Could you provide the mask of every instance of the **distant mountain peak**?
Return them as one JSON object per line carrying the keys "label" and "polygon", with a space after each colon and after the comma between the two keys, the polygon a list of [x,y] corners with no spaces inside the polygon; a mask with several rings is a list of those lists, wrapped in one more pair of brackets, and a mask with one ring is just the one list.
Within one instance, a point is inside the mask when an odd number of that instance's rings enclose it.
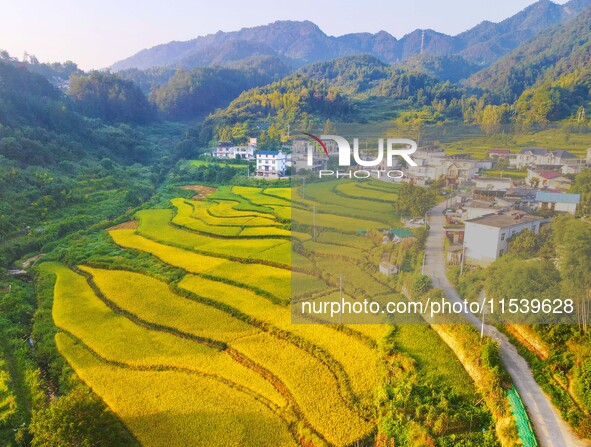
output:
{"label": "distant mountain peak", "polygon": [[175,41],[143,50],[128,58],[113,64],[110,68],[115,71],[131,68],[145,69],[157,66],[173,66],[191,68],[202,66],[225,65],[238,61],[240,57],[248,58],[259,55],[278,57],[286,64],[294,68],[311,63],[354,54],[367,53],[387,63],[397,62],[422,53],[439,56],[450,55],[460,55],[470,63],[489,65],[549,27],[559,23],[591,6],[591,0],[571,0],[561,6],[549,0],[539,0],[513,16],[498,23],[484,21],[472,28],[455,36],[450,36],[432,29],[416,29],[398,40],[385,30],[374,33],[365,32],[351,33],[340,36],[329,36],[311,21],[282,20],[263,25],[227,32],[221,31],[184,42]]}

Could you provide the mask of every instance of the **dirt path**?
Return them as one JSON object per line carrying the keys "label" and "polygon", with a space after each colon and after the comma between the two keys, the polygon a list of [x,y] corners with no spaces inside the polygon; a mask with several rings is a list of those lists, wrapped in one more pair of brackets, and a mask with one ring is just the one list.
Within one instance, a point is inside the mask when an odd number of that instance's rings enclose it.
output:
{"label": "dirt path", "polygon": [[[501,357],[507,371],[511,375],[514,385],[520,394],[531,420],[534,430],[542,447],[591,447],[591,442],[579,439],[572,430],[562,419],[559,412],[552,404],[550,400],[535,381],[528,364],[519,354],[517,350],[509,341],[507,337],[492,326],[484,325],[484,333],[499,342]],[[445,265],[444,242],[445,233],[443,229],[445,202],[433,208],[429,214],[430,229],[426,244],[426,259],[424,269],[424,273],[432,278],[434,286],[443,290],[448,299],[454,301],[463,301],[445,275]],[[466,314],[467,320],[480,331],[481,327],[481,320],[473,314]]]}

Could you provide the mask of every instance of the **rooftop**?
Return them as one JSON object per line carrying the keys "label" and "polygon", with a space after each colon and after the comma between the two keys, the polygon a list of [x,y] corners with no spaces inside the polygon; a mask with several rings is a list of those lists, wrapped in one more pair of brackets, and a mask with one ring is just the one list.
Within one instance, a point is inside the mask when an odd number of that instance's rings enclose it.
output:
{"label": "rooftop", "polygon": [[493,149],[489,151],[489,153],[498,154],[510,154],[510,150],[506,149]]}
{"label": "rooftop", "polygon": [[278,155],[283,152],[276,150],[259,150],[257,153],[257,155]]}
{"label": "rooftop", "polygon": [[544,148],[524,148],[518,153],[522,154],[531,153],[534,155],[546,155],[548,152],[548,150]]}
{"label": "rooftop", "polygon": [[576,158],[576,156],[569,152],[565,150],[556,150],[552,152],[554,156],[561,158]]}
{"label": "rooftop", "polygon": [[546,179],[552,179],[557,178],[562,176],[561,173],[554,171],[543,171],[538,174],[538,175]]}
{"label": "rooftop", "polygon": [[577,204],[580,203],[580,194],[557,193],[553,192],[542,191],[538,191],[536,195],[536,200],[541,202],[550,203],[573,203]]}
{"label": "rooftop", "polygon": [[[496,203],[494,201],[476,200],[472,200],[465,205],[462,207],[469,208],[491,208],[491,212],[493,211],[495,207],[497,207]],[[498,208],[503,208],[499,206]]]}
{"label": "rooftop", "polygon": [[464,221],[467,223],[473,223],[491,227],[506,228],[526,222],[539,221],[544,221],[547,219],[540,217],[517,213],[511,214],[492,214]]}
{"label": "rooftop", "polygon": [[513,180],[510,178],[498,177],[494,177],[478,176],[480,177],[475,177],[476,182],[477,181],[479,180],[491,182],[503,182],[503,183],[507,182],[511,182]]}

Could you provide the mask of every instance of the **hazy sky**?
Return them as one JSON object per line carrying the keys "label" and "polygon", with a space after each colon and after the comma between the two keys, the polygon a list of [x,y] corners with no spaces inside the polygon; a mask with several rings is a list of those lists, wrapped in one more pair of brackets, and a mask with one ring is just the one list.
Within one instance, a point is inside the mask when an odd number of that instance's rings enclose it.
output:
{"label": "hazy sky", "polygon": [[417,28],[430,28],[450,34],[457,34],[485,20],[497,22],[517,12],[533,2],[533,0],[284,0],[166,0],[0,0],[0,47],[20,59],[25,51],[36,56],[42,62],[72,60],[85,69],[105,67],[142,49],[174,40],[186,40],[220,30],[230,31],[283,19],[302,20],[308,19],[316,23],[326,34],[335,35],[361,31],[374,32],[384,30],[398,38]]}

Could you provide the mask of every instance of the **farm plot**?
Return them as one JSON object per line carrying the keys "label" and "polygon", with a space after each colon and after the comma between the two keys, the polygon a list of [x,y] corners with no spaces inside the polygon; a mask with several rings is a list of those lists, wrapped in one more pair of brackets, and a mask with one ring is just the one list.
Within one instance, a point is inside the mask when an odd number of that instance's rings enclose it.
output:
{"label": "farm plot", "polygon": [[140,368],[153,368],[164,367],[181,369],[223,378],[263,397],[278,406],[286,406],[285,399],[272,385],[256,372],[235,361],[226,352],[164,332],[150,330],[136,324],[129,319],[114,312],[96,296],[84,277],[75,273],[60,264],[43,265],[46,270],[57,274],[52,315],[57,327],[75,336],[103,358]]}
{"label": "farm plot", "polygon": [[289,242],[284,239],[262,238],[253,239],[241,238],[224,239],[220,238],[214,238],[179,228],[170,224],[174,211],[166,209],[151,209],[139,211],[136,215],[139,220],[139,234],[162,242],[197,250],[208,254],[249,259],[265,260],[282,264],[289,265]]}
{"label": "farm plot", "polygon": [[234,308],[263,322],[298,336],[326,350],[342,367],[349,379],[354,392],[358,397],[366,402],[372,398],[374,390],[381,375],[378,364],[378,352],[357,339],[326,325],[307,325],[291,323],[291,309],[275,305],[251,292],[196,276],[187,276],[181,282],[179,286],[192,292],[199,296],[217,301]]}
{"label": "farm plot", "polygon": [[[291,271],[265,265],[245,264],[203,255],[152,241],[136,234],[131,230],[115,230],[110,232],[111,237],[118,245],[147,252],[152,254],[167,263],[193,273],[205,274],[241,285],[254,290],[262,290],[278,300],[285,303],[289,302]],[[314,289],[322,289],[326,285],[320,280],[310,279]]]}
{"label": "farm plot", "polygon": [[[119,307],[152,324],[166,325],[190,334],[223,341],[275,375],[286,384],[304,413],[318,431],[337,445],[342,445],[364,436],[369,428],[343,401],[338,392],[339,387],[331,373],[322,362],[288,341],[282,340],[234,318],[229,314],[210,306],[183,298],[171,292],[167,285],[155,279],[131,272],[103,270],[85,267],[83,269],[91,274],[95,283],[103,293]],[[233,302],[232,297],[240,292],[225,284],[216,283],[214,296],[201,292],[205,297],[229,304]],[[327,389],[326,402],[319,404],[316,400],[314,389]],[[361,362],[368,352],[360,352],[357,357],[349,352],[351,358]],[[371,391],[375,383],[365,384],[366,390]],[[347,343],[347,350],[355,349],[355,344]],[[247,296],[246,299],[257,301],[257,296]],[[336,342],[343,342],[338,332]],[[349,420],[350,425],[343,425],[342,420]],[[280,312],[284,312],[284,308],[273,306]],[[257,302],[258,307],[264,303]],[[229,298],[222,299],[222,295]]]}
{"label": "farm plot", "polygon": [[370,187],[368,182],[348,182],[337,185],[334,190],[345,196],[353,198],[373,201],[394,203],[398,196],[397,192],[398,188],[394,186],[388,191],[385,188],[381,189]]}
{"label": "farm plot", "polygon": [[[234,237],[238,236],[245,230],[249,230],[249,234],[243,236],[264,236],[269,237],[278,236],[289,237],[289,231],[282,228],[276,228],[281,223],[257,217],[253,218],[238,218],[233,221],[233,226],[228,223],[226,225],[208,224],[205,219],[214,220],[226,220],[231,218],[214,218],[208,214],[203,204],[195,201],[196,205],[183,199],[173,199],[173,204],[177,209],[177,214],[173,217],[172,222],[178,225],[200,233],[223,237]],[[268,226],[254,225],[251,226],[248,222],[254,222],[260,224],[266,222]]]}
{"label": "farm plot", "polygon": [[121,419],[144,447],[181,447],[185,446],[208,447],[243,447],[276,446],[293,447],[297,445],[283,420],[261,401],[235,387],[231,386],[211,377],[172,370],[159,371],[131,368],[113,364],[99,358],[79,343],[62,333],[58,333],[55,338],[58,349],[76,371],[80,378],[90,386]]}

